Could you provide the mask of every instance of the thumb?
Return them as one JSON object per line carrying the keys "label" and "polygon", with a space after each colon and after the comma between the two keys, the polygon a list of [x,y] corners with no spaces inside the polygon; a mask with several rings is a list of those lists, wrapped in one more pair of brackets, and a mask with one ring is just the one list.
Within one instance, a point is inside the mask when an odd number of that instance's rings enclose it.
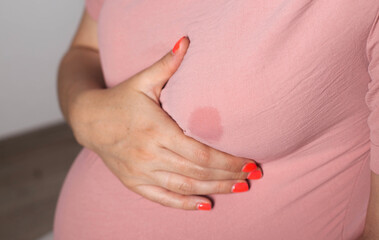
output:
{"label": "thumb", "polygon": [[176,72],[180,65],[186,53],[189,46],[190,41],[188,36],[183,36],[177,41],[172,50],[171,50],[160,59],[149,67],[143,70],[132,77],[135,85],[137,89],[143,92],[159,104],[159,99],[161,91],[163,87],[167,82],[172,75]]}

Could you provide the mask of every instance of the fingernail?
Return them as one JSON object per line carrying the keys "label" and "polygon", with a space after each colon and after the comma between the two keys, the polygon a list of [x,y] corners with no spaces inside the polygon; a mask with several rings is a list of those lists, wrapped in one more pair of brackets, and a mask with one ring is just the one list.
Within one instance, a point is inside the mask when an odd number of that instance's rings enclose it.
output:
{"label": "fingernail", "polygon": [[245,164],[242,170],[244,172],[250,172],[256,169],[257,168],[256,164],[252,163],[248,163],[246,164]]}
{"label": "fingernail", "polygon": [[184,36],[180,38],[176,43],[172,50],[173,53],[175,54],[178,49],[179,49],[180,43],[183,38],[185,38],[185,36]]}
{"label": "fingernail", "polygon": [[242,182],[234,184],[232,188],[232,192],[243,192],[248,191],[248,186],[246,182]]}
{"label": "fingernail", "polygon": [[197,209],[200,210],[211,210],[211,204],[207,203],[205,203],[201,202],[203,203],[198,203],[197,205]]}
{"label": "fingernail", "polygon": [[261,170],[260,172],[258,169],[255,170],[249,173],[249,176],[248,174],[247,179],[260,179],[262,176]]}

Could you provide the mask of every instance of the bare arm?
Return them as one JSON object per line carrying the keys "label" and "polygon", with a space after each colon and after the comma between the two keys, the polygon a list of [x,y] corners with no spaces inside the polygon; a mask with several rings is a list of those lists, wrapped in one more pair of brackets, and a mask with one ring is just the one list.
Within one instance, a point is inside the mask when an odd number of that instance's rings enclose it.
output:
{"label": "bare arm", "polygon": [[370,240],[379,239],[379,175],[378,175],[373,172],[371,172],[371,187],[370,198],[368,207],[367,212],[366,223],[364,233],[362,237],[359,239],[366,240]]}
{"label": "bare arm", "polygon": [[[58,77],[58,90],[60,106],[64,116],[70,125],[78,142],[96,153],[113,173],[127,188],[148,199],[164,206],[192,210],[209,210],[211,206],[210,200],[202,195],[221,193],[231,193],[249,190],[245,178],[256,179],[262,176],[262,170],[258,168],[253,160],[230,155],[212,148],[185,135],[173,119],[160,107],[159,98],[161,90],[166,83],[179,67],[189,46],[189,39],[184,37],[175,44],[175,52],[169,48],[165,55],[148,68],[144,69],[112,88],[106,88],[99,59],[96,22],[85,12],[80,25],[69,49],[61,61]],[[247,175],[252,171],[259,174]]]}
{"label": "bare arm", "polygon": [[79,96],[89,90],[94,89],[101,89],[105,87],[105,85],[99,59],[97,35],[97,24],[85,10],[81,22],[69,48],[61,62],[58,74],[58,93],[60,106],[63,114],[68,123],[72,126],[71,121],[72,117],[72,109],[78,97]]}

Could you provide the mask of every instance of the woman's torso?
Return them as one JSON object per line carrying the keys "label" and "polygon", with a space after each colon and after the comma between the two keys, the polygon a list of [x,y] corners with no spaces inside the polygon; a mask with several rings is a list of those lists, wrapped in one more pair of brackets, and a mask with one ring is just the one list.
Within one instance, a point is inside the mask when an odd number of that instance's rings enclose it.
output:
{"label": "woman's torso", "polygon": [[[214,209],[208,212],[183,210],[164,207],[148,200],[125,188],[94,153],[86,149],[79,155],[66,180],[60,201],[60,214],[57,221],[69,229],[80,228],[74,237],[85,236],[89,239],[355,239],[363,229],[369,191],[369,130],[366,123],[368,111],[364,98],[369,80],[367,71],[366,40],[379,6],[377,0],[359,1],[296,0],[250,1],[171,1],[113,0],[104,2],[99,19],[99,40],[102,65],[107,85],[113,87],[161,58],[181,36],[188,35],[191,42],[182,64],[163,89],[161,95],[162,108],[173,118],[186,134],[210,146],[233,155],[250,158],[260,163],[264,174],[262,179],[250,182],[250,190],[246,193],[209,195],[215,200]],[[78,219],[69,223],[68,216]]]}

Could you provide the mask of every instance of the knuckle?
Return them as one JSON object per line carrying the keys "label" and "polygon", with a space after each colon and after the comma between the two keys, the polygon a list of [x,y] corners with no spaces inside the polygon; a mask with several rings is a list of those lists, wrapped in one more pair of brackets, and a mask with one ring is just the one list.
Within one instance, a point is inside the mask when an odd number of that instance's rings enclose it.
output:
{"label": "knuckle", "polygon": [[163,56],[159,62],[158,65],[159,69],[164,71],[171,70],[171,65],[169,59],[165,56]]}
{"label": "knuckle", "polygon": [[154,138],[158,137],[158,132],[155,126],[150,126],[143,129],[143,134],[146,135],[150,138],[156,139]]}
{"label": "knuckle", "polygon": [[239,180],[243,180],[246,179],[249,173],[245,172],[239,172],[233,175],[233,179]]}
{"label": "knuckle", "polygon": [[167,196],[162,196],[164,197],[160,197],[157,202],[161,205],[163,206],[170,207],[171,207],[171,202]]}
{"label": "knuckle", "polygon": [[186,179],[182,181],[177,184],[177,188],[181,193],[186,194],[191,194],[193,191],[194,186],[192,180],[191,180],[187,178]]}
{"label": "knuckle", "polygon": [[147,146],[143,147],[138,147],[134,148],[134,157],[141,161],[150,161],[155,158],[155,156],[152,152],[147,149]]}
{"label": "knuckle", "polygon": [[181,129],[178,125],[173,125],[174,129],[173,130],[173,134],[170,134],[170,138],[171,142],[173,145],[182,146],[186,144],[188,144],[188,136],[184,135]]}
{"label": "knuckle", "polygon": [[191,209],[191,205],[189,201],[184,200],[180,202],[180,208],[186,210],[190,210]]}
{"label": "knuckle", "polygon": [[201,149],[197,149],[194,153],[194,156],[201,166],[209,166],[210,164],[210,151],[206,148],[199,148]]}
{"label": "knuckle", "polygon": [[165,146],[169,146],[169,148],[173,147],[182,146],[182,142],[179,138],[179,134],[174,134],[168,133],[170,134],[164,134],[158,137],[156,141]]}
{"label": "knuckle", "polygon": [[208,180],[210,177],[210,173],[208,171],[201,167],[197,168],[196,168],[192,170],[192,174],[196,179],[203,180]]}
{"label": "knuckle", "polygon": [[233,164],[233,163],[230,159],[226,159],[226,160],[223,165],[223,168],[228,171],[234,171],[235,167]]}
{"label": "knuckle", "polygon": [[221,182],[219,182],[216,186],[216,193],[221,193],[225,192],[224,189],[224,184]]}

